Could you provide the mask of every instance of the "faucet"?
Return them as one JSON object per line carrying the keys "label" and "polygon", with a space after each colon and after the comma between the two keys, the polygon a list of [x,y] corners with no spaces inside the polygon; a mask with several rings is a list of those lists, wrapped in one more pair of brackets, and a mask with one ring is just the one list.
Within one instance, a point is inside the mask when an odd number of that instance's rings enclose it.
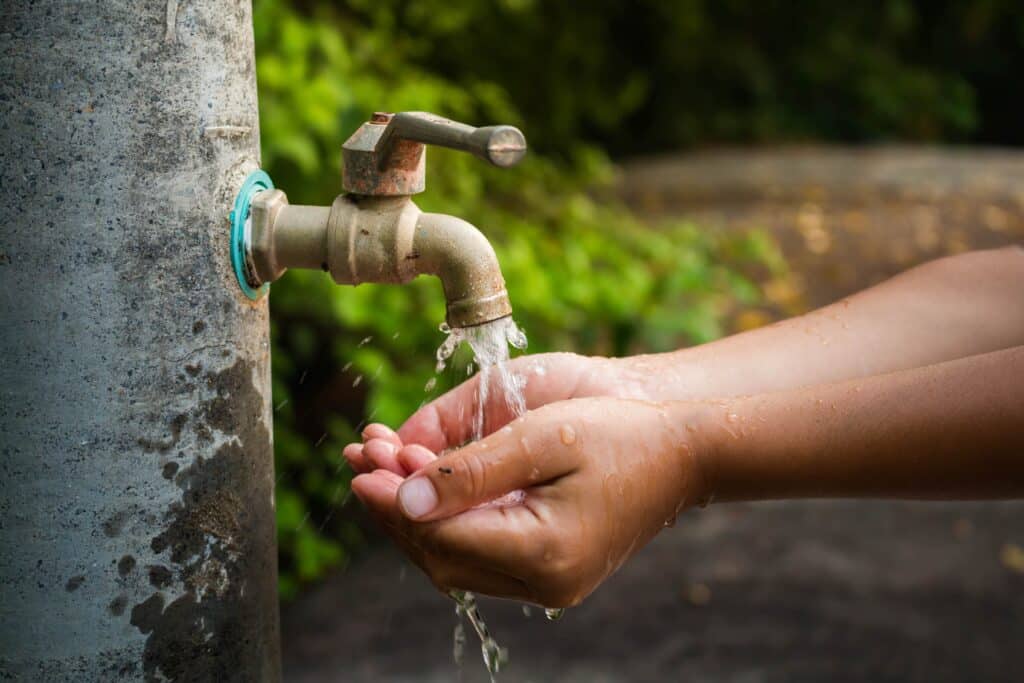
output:
{"label": "faucet", "polygon": [[511,307],[495,252],[483,234],[468,222],[453,216],[422,212],[410,198],[425,187],[425,144],[434,144],[471,153],[501,168],[517,164],[526,153],[526,139],[516,127],[502,125],[477,128],[422,112],[376,113],[342,145],[344,192],[328,207],[289,204],[286,193],[273,187],[265,173],[258,172],[265,181],[249,186],[247,195],[240,194],[233,217],[232,254],[240,284],[247,293],[258,293],[290,268],[318,268],[328,272],[337,284],[405,283],[424,273],[440,278],[446,299],[446,319],[450,328],[471,327],[511,315]]}

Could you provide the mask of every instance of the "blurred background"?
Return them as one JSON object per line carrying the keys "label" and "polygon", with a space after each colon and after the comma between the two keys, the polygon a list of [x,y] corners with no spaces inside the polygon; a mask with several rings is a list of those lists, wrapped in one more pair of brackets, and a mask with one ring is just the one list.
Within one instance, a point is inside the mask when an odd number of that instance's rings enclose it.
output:
{"label": "blurred background", "polygon": [[[328,204],[340,190],[340,144],[374,111],[425,110],[476,125],[507,122],[521,127],[531,144],[527,161],[511,171],[491,169],[472,157],[431,148],[422,209],[459,215],[480,227],[496,246],[519,324],[528,334],[531,353],[560,350],[616,356],[697,344],[820,306],[925,260],[970,249],[1020,242],[1024,234],[1024,87],[1024,6],[1014,0],[880,0],[876,2],[607,1],[544,3],[531,0],[254,0],[263,164],[293,202]],[[504,603],[484,602],[498,640],[513,650],[507,681],[778,680],[1021,680],[1014,645],[1024,641],[1024,515],[1019,505],[814,503],[725,506],[688,514],[587,602],[556,625]],[[286,679],[297,681],[485,680],[472,637],[462,669],[451,663],[452,608],[377,535],[350,494],[340,452],[369,419],[396,425],[421,404],[465,378],[465,364],[455,363],[428,393],[445,308],[438,281],[424,278],[409,286],[337,287],[321,272],[291,272],[272,288],[275,449]]]}

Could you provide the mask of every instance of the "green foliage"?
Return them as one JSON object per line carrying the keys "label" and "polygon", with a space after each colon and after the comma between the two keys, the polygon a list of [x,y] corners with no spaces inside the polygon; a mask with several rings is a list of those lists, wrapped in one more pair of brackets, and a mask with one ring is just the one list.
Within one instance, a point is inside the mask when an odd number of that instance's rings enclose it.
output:
{"label": "green foliage", "polygon": [[[534,155],[514,170],[496,170],[467,155],[432,149],[428,155],[428,191],[416,199],[422,209],[459,215],[480,227],[496,246],[518,321],[530,337],[530,351],[568,350],[606,354],[667,349],[715,338],[737,302],[754,302],[759,294],[751,280],[783,268],[773,243],[762,235],[713,236],[685,222],[651,228],[611,201],[597,201],[593,194],[612,180],[612,167],[601,151],[579,144],[567,144],[560,161]],[[444,337],[437,329],[445,314],[439,282],[423,277],[406,286],[336,287],[323,272],[293,271],[272,286],[273,365],[282,595],[291,596],[300,585],[345,562],[362,541],[348,497],[349,472],[341,465],[340,450],[369,418],[397,425],[424,400],[445,390],[466,376],[458,366],[447,373],[429,396],[423,386],[433,374],[433,353]],[[277,0],[256,0],[255,17],[264,161],[277,185],[286,189],[292,202],[328,204],[340,190],[340,145],[373,110],[428,110],[473,123],[506,122],[523,125],[528,138],[532,133],[502,87],[486,80],[452,81],[413,64],[417,44],[409,42],[386,13],[375,12],[371,21],[319,7],[306,17]],[[458,10],[438,4],[437,22],[458,24]]]}
{"label": "green foliage", "polygon": [[798,140],[971,139],[1024,143],[1024,131],[1015,115],[1024,105],[1024,92],[1013,79],[1024,55],[1024,5],[1017,0],[824,2],[817,0],[753,2],[746,0],[589,0],[585,2],[541,2],[537,0],[462,0],[454,4],[428,0],[354,0],[347,12],[372,25],[384,25],[398,38],[404,58],[460,83],[500,82],[530,125],[536,147],[562,153],[582,137],[625,155],[709,142]]}

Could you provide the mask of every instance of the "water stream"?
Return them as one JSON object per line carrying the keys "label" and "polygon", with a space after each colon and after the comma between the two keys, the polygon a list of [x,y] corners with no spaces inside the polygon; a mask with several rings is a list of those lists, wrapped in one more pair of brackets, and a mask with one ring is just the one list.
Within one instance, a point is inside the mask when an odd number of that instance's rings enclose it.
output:
{"label": "water stream", "polygon": [[[489,323],[468,328],[450,328],[444,324],[440,329],[448,335],[437,351],[437,372],[441,373],[456,350],[463,341],[467,342],[472,350],[479,377],[473,416],[473,441],[483,438],[486,432],[487,404],[496,397],[503,401],[513,419],[525,412],[524,386],[526,378],[518,376],[508,368],[509,346],[519,349],[527,348],[527,338],[509,316]],[[456,664],[460,664],[466,637],[462,619],[468,620],[480,641],[483,661],[493,683],[496,675],[508,660],[508,649],[500,647],[490,633],[478,609],[475,596],[468,591],[452,590],[449,594],[456,603],[456,613],[459,618],[454,634],[453,654]],[[521,499],[522,492],[512,492],[503,498],[488,504],[511,504]],[[432,380],[427,386],[428,392],[434,385]]]}
{"label": "water stream", "polygon": [[[439,328],[448,335],[437,351],[437,374],[443,372],[448,362],[462,342],[468,343],[473,353],[473,359],[466,373],[471,373],[475,361],[479,376],[476,399],[473,408],[473,441],[481,439],[486,435],[487,404],[496,398],[503,401],[510,417],[514,419],[526,412],[524,393],[526,377],[514,374],[508,366],[509,348],[525,349],[527,345],[526,335],[509,316],[486,324],[467,328],[449,328],[445,323]],[[456,613],[459,619],[454,631],[453,656],[457,664],[461,664],[466,637],[462,619],[469,621],[480,641],[483,660],[493,683],[496,675],[508,659],[508,650],[499,646],[489,631],[478,609],[475,596],[468,591],[452,590],[449,594],[456,604]],[[516,491],[486,505],[514,504],[522,500],[523,491]],[[558,620],[564,615],[564,608],[547,608],[543,611],[548,620]],[[437,383],[433,377],[424,389],[431,391]]]}

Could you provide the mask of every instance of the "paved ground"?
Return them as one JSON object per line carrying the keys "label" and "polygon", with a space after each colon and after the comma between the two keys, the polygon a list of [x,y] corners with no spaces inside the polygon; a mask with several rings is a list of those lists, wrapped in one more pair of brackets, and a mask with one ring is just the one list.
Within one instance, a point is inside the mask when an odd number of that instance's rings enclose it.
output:
{"label": "paved ground", "polygon": [[[494,632],[511,651],[511,664],[498,680],[609,683],[624,681],[1024,681],[1024,503],[966,504],[803,502],[718,506],[685,515],[585,603],[556,624],[524,616],[518,605],[493,601],[482,604]],[[716,229],[766,227],[780,239],[797,277],[766,285],[772,301],[761,317],[825,303],[930,257],[975,248],[1019,242],[1024,238],[1024,154],[888,148],[879,150],[798,150],[710,153],[629,165],[622,191],[631,204],[652,215],[688,215]],[[386,546],[283,610],[285,680],[296,683],[395,681],[484,681],[483,667],[470,649],[461,671],[451,663],[452,607]]]}
{"label": "paved ground", "polygon": [[[686,514],[586,602],[553,624],[537,613],[527,619],[516,604],[485,600],[482,608],[496,637],[511,650],[511,663],[499,680],[574,683],[642,681],[1021,681],[1021,647],[1024,642],[1024,578],[1020,546],[1024,545],[1024,504],[937,504],[809,502],[719,506]],[[286,680],[296,683],[395,681],[485,681],[482,665],[471,649],[460,672],[451,658],[452,605],[393,553],[383,551],[324,585],[284,612]]]}

